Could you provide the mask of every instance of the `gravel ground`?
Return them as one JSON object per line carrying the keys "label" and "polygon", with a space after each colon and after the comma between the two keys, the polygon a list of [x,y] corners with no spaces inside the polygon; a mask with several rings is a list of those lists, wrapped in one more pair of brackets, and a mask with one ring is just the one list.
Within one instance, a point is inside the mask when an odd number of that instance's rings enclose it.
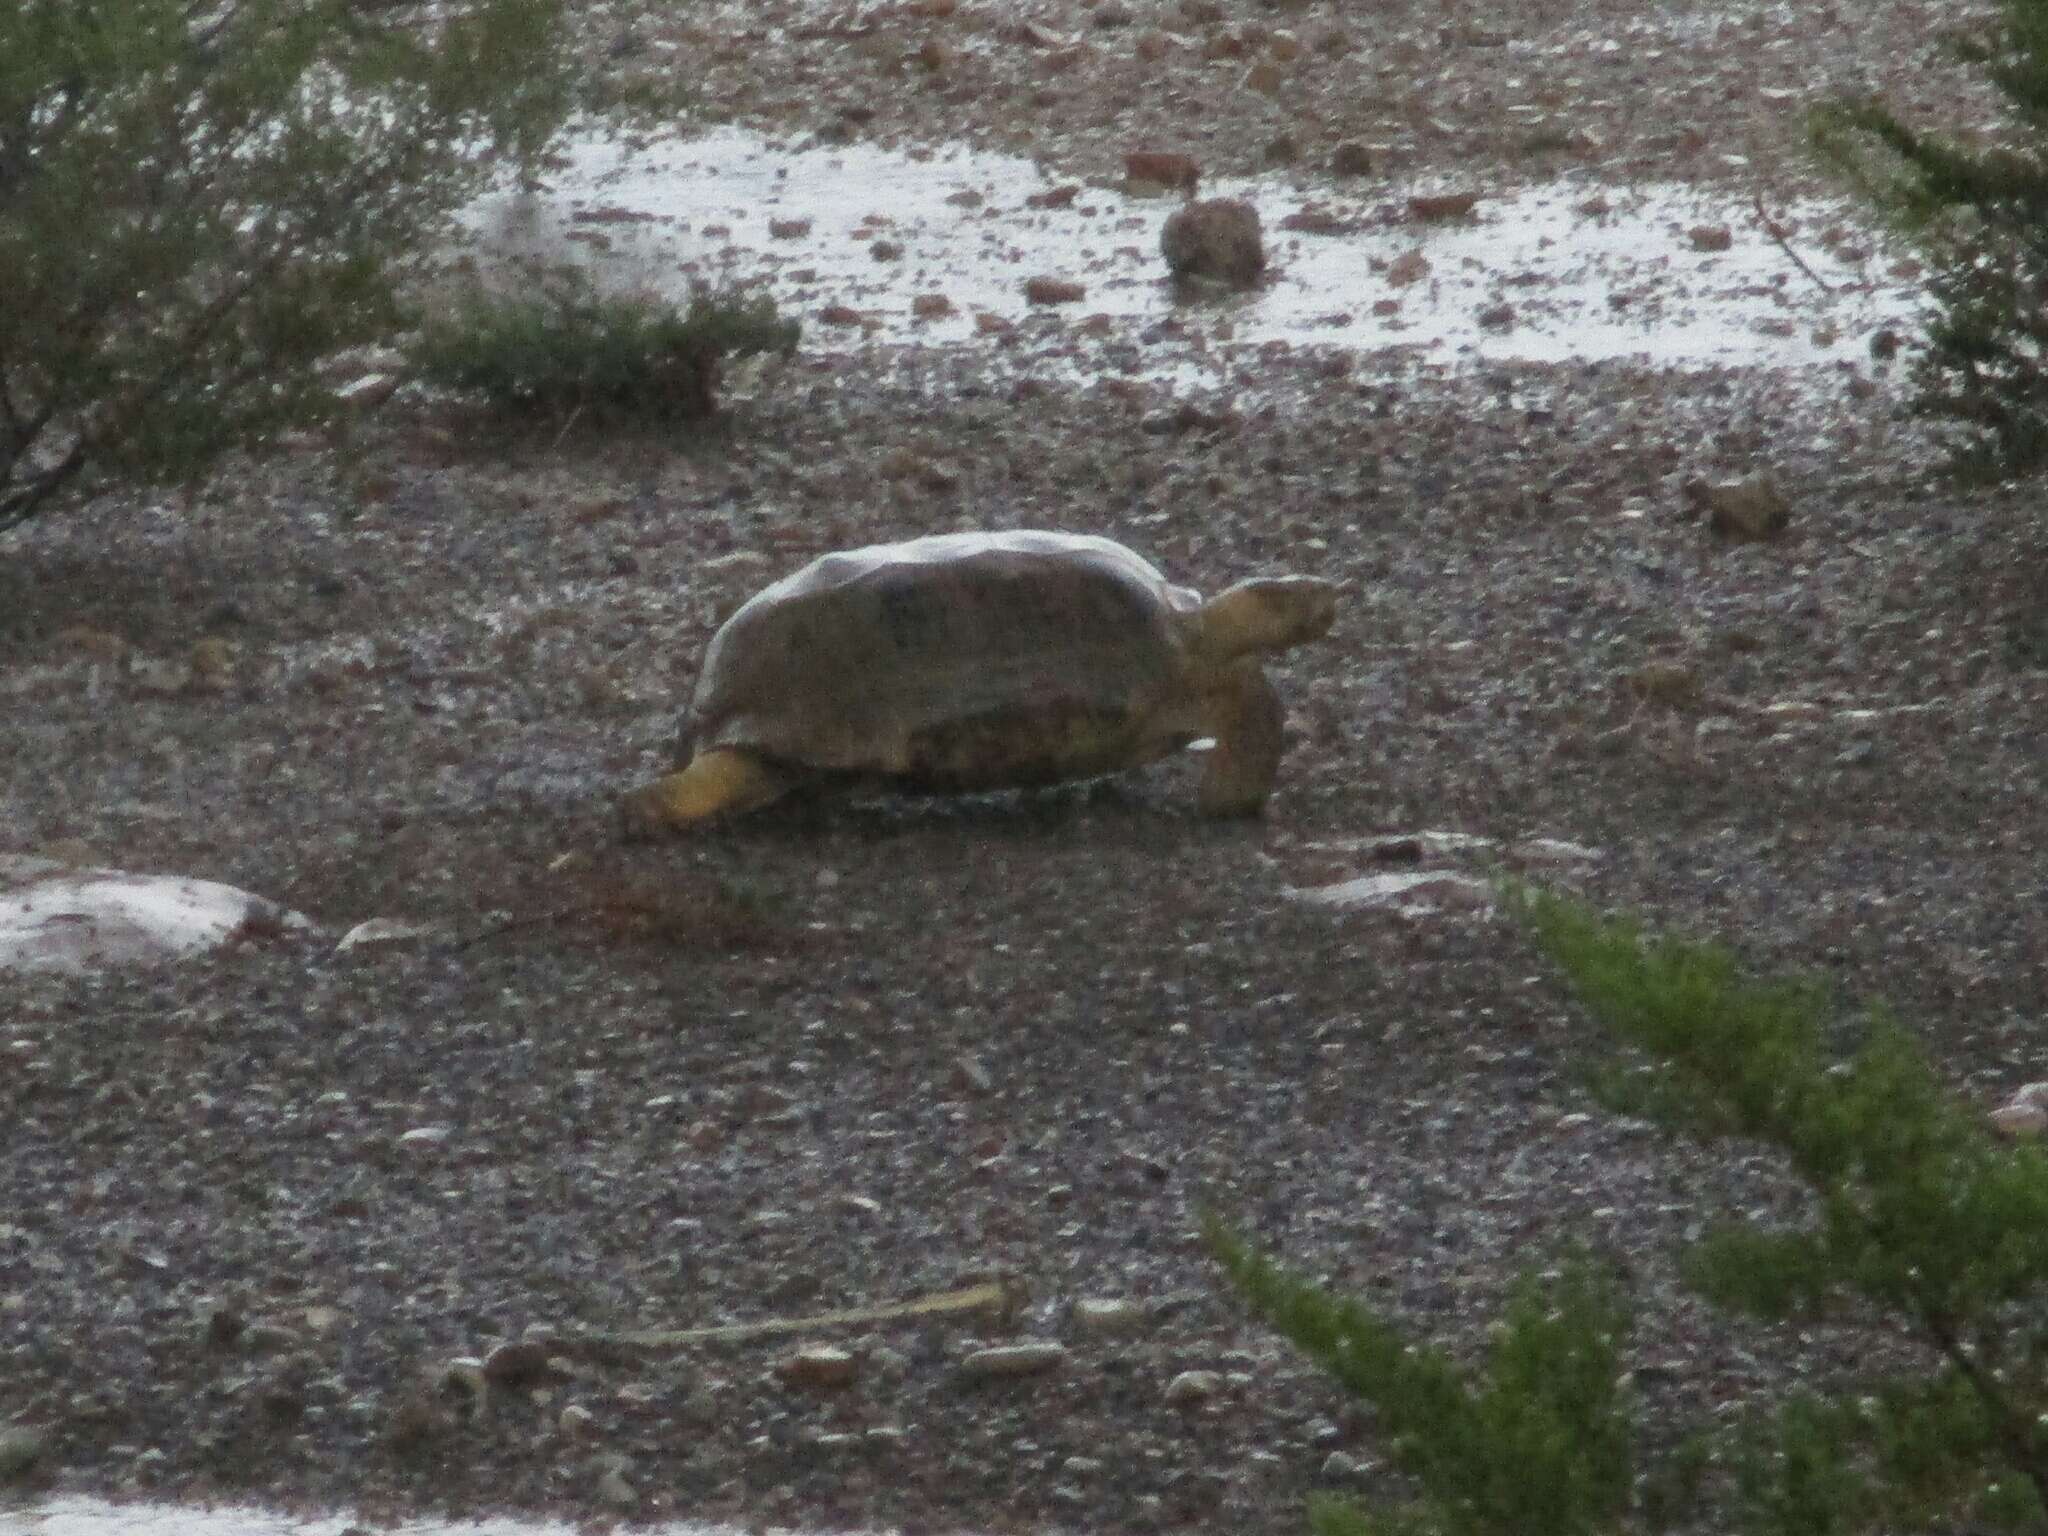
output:
{"label": "gravel ground", "polygon": [[[832,353],[814,331],[800,359],[702,441],[510,432],[405,395],[345,444],[303,443],[178,504],[107,504],[0,541],[0,843],[233,882],[298,908],[320,926],[149,975],[10,979],[0,991],[0,1419],[39,1428],[61,1487],[308,1508],[710,1517],[829,1527],[1297,1531],[1313,1489],[1392,1493],[1370,1423],[1219,1296],[1190,1230],[1205,1199],[1293,1258],[1462,1350],[1475,1347],[1514,1267],[1573,1233],[1625,1262],[1643,1307],[1630,1352],[1655,1438],[1795,1378],[1828,1382],[1865,1352],[1853,1333],[1733,1328],[1678,1290],[1676,1247],[1717,1211],[1797,1209],[1768,1158],[1674,1144],[1594,1108],[1573,1073],[1593,1033],[1519,932],[1484,906],[1332,911],[1287,893],[1388,867],[1388,839],[1434,831],[1487,839],[1508,864],[1896,1005],[1961,1094],[1989,1106],[2043,1070],[2048,921],[2038,849],[2048,732],[2048,535],[2035,494],[1955,492],[1928,477],[1929,444],[1896,416],[1896,369],[1660,374],[1616,364],[1445,370],[1292,351],[1247,364],[1232,395],[1179,402],[1162,385],[1035,376],[978,347]],[[633,67],[673,36],[704,52],[704,100],[748,122],[843,125],[846,101],[873,107],[862,131],[1040,147],[1085,174],[1142,140],[1186,138],[1208,165],[1253,169],[1273,135],[1369,141],[1396,176],[1549,174],[1498,137],[1513,78],[1598,142],[1580,170],[1718,179],[1786,152],[1799,131],[1755,91],[1885,79],[1931,93],[1929,5],[1880,5],[1848,35],[1758,8],[1604,6],[1215,8],[1215,21],[1109,1],[1031,11],[1055,45],[963,9],[938,71],[902,63],[940,20],[744,3],[680,27],[609,13],[588,34]],[[1310,570],[1346,585],[1337,631],[1278,667],[1295,735],[1280,794],[1256,824],[1195,820],[1189,763],[1035,796],[814,803],[651,847],[616,842],[610,800],[661,766],[702,645],[723,611],[815,550],[968,526],[1058,526],[1111,534],[1209,591],[1251,571]],[[850,1384],[791,1379],[781,1337],[590,1362],[471,1401],[441,1375],[530,1329],[680,1328],[911,1299],[998,1271],[1029,1293],[1017,1317],[842,1327]],[[1717,541],[1683,487],[1760,470],[1776,478],[1793,521],[1771,544]],[[1298,95],[1246,92],[1202,40],[1261,27],[1309,39]],[[974,1349],[1041,1340],[1065,1350],[1038,1374],[978,1378]],[[380,916],[428,926],[425,939],[336,952],[343,931]],[[1709,151],[1676,144],[1666,91],[1694,104]],[[1137,37],[1183,37],[1140,79]],[[1439,838],[1424,863],[1477,862]]]}

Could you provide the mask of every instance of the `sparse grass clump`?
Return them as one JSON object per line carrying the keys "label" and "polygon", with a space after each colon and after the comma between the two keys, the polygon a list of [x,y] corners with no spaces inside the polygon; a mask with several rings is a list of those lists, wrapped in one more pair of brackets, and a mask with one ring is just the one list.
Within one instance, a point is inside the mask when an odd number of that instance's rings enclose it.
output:
{"label": "sparse grass clump", "polygon": [[1212,1224],[1208,1242],[1251,1307],[1353,1393],[1370,1401],[1421,1498],[1391,1514],[1326,1504],[1312,1514],[1316,1530],[1328,1533],[1654,1530],[1673,1522],[1799,1536],[1882,1529],[2048,1530],[2048,1159],[2038,1145],[2006,1143],[1945,1091],[1902,1027],[1880,1013],[1842,1022],[1822,989],[1803,982],[1751,982],[1719,947],[1657,938],[1558,898],[1521,890],[1511,902],[1615,1042],[1594,1078],[1601,1099],[1705,1140],[1737,1139],[1770,1147],[1811,1195],[1806,1225],[1769,1226],[1732,1214],[1682,1257],[1686,1280],[1716,1306],[1766,1322],[1821,1321],[1866,1333],[1871,1358],[1913,1364],[1867,1379],[1757,1403],[1734,1429],[1701,1431],[1631,1487],[1629,1400],[1617,1390],[1621,1304],[1574,1265],[1549,1293],[1525,1279],[1495,1333],[1494,1355],[1480,1386],[1467,1385],[1435,1350],[1405,1338],[1360,1302],[1331,1297],[1285,1272]]}
{"label": "sparse grass clump", "polygon": [[426,316],[409,353],[412,366],[425,381],[459,393],[479,395],[500,411],[538,414],[563,422],[581,416],[603,422],[696,420],[713,413],[722,358],[761,352],[790,353],[798,341],[799,323],[783,319],[771,299],[699,292],[685,308],[655,297],[601,294],[571,268],[550,273],[527,292],[498,291],[472,283]]}

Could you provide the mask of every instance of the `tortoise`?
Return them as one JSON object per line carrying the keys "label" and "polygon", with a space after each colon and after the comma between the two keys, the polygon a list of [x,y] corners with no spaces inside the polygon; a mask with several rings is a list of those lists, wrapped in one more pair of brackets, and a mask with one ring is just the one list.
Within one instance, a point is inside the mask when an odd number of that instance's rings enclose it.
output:
{"label": "tortoise", "polygon": [[878,779],[920,791],[967,792],[1040,785],[1115,773],[1213,737],[1198,803],[1206,815],[1255,815],[1271,793],[1283,749],[1283,707],[1261,664],[1264,658],[1325,634],[1334,620],[1336,587],[1311,576],[1243,580],[1207,602],[1109,538],[1045,531],[951,533],[828,554],[753,596],[717,631],[707,649],[685,732],[687,765],[629,793],[620,807],[628,833],[643,834],[753,809],[809,782]]}

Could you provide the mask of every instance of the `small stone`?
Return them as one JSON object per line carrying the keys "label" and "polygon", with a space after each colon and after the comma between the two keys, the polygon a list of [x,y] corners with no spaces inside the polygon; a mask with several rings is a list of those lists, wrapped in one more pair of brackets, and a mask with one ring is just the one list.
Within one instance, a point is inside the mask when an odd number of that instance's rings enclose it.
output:
{"label": "small stone", "polygon": [[1392,260],[1387,267],[1386,280],[1390,286],[1401,287],[1413,284],[1428,276],[1431,270],[1431,264],[1420,248],[1412,248]]}
{"label": "small stone", "polygon": [[1330,1452],[1321,1466],[1320,1474],[1323,1478],[1335,1481],[1352,1479],[1358,1476],[1364,1468],[1364,1464],[1359,1458],[1339,1450]]}
{"label": "small stone", "polygon": [[1200,175],[1199,167],[1191,156],[1181,153],[1154,151],[1134,151],[1125,155],[1126,189],[1132,195],[1141,195],[1138,188],[1155,188],[1180,192],[1191,195],[1196,189]]}
{"label": "small stone", "polygon": [[1374,166],[1372,155],[1365,145],[1352,141],[1347,141],[1336,146],[1330,156],[1330,170],[1332,175],[1341,178],[1361,177],[1372,173]]}
{"label": "small stone", "polygon": [[623,1512],[637,1508],[639,1497],[622,1470],[612,1465],[599,1474],[593,1490],[597,1499],[609,1508]]}
{"label": "small stone", "polygon": [[232,1303],[223,1302],[214,1306],[207,1314],[203,1330],[206,1346],[214,1351],[231,1349],[240,1341],[247,1327],[247,1319],[240,1309]]}
{"label": "small stone", "polygon": [[1277,97],[1283,89],[1287,75],[1280,64],[1271,59],[1261,59],[1248,69],[1241,83],[1247,89],[1268,97]]}
{"label": "small stone", "polygon": [[356,414],[366,414],[386,404],[395,394],[403,382],[402,374],[388,372],[378,372],[363,375],[336,390],[335,398],[338,403]]}
{"label": "small stone", "polygon": [[1690,498],[1704,502],[1711,530],[1722,537],[1740,541],[1760,541],[1772,538],[1783,532],[1790,522],[1790,505],[1768,475],[1760,472],[1738,479],[1711,484],[1698,491],[1687,489]]}
{"label": "small stone", "polygon": [[929,293],[915,296],[912,301],[911,310],[914,317],[920,319],[933,319],[952,314],[955,310],[952,301],[943,294]]}
{"label": "small stone", "polygon": [[903,255],[903,247],[900,242],[886,239],[878,239],[871,244],[869,250],[871,258],[879,262],[899,261]]}
{"label": "small stone", "polygon": [[809,1390],[838,1390],[852,1385],[859,1373],[859,1361],[852,1353],[840,1347],[819,1345],[803,1348],[779,1360],[773,1367],[774,1375],[785,1384]]}
{"label": "small stone", "polygon": [[596,1416],[588,1407],[578,1404],[570,1404],[563,1407],[557,1419],[558,1430],[565,1436],[572,1438],[586,1438],[594,1434],[596,1429]]}
{"label": "small stone", "polygon": [[1245,287],[1255,282],[1266,267],[1258,212],[1250,203],[1236,199],[1215,199],[1187,204],[1168,218],[1161,233],[1161,251],[1174,277],[1208,279]]}
{"label": "small stone", "polygon": [[1142,1326],[1145,1320],[1143,1308],[1136,1302],[1127,1298],[1080,1298],[1073,1303],[1070,1314],[1076,1330],[1084,1334],[1100,1337],[1128,1333]]}
{"label": "small stone", "polygon": [[483,1378],[491,1387],[513,1391],[526,1390],[547,1384],[557,1378],[556,1368],[552,1365],[547,1347],[538,1340],[522,1340],[502,1344],[491,1350],[482,1363]]}
{"label": "small stone", "polygon": [[452,1128],[446,1125],[427,1125],[407,1130],[397,1138],[398,1145],[409,1150],[420,1151],[438,1150],[452,1136]]}
{"label": "small stone", "polygon": [[1078,198],[1082,190],[1079,183],[1067,183],[1026,197],[1025,204],[1027,208],[1043,210],[1070,208]]}
{"label": "small stone", "polygon": [[1086,297],[1086,286],[1078,281],[1047,276],[1035,276],[1026,281],[1024,291],[1028,302],[1041,305],[1055,305],[1077,302]]}
{"label": "small stone", "polygon": [[1699,225],[1688,230],[1688,240],[1695,250],[1706,252],[1719,252],[1731,249],[1733,242],[1732,232],[1726,225]]}
{"label": "small stone", "polygon": [[2013,1102],[1992,1111],[1989,1117],[1994,1128],[2004,1135],[2016,1139],[2039,1138],[2048,1127],[2048,1109],[2037,1104]]}
{"label": "small stone", "polygon": [[1215,1397],[1223,1388],[1224,1380],[1221,1374],[1212,1370],[1188,1370],[1180,1373],[1170,1380],[1162,1394],[1163,1400],[1169,1407],[1186,1408],[1197,1406]]}
{"label": "small stone", "polygon": [[1652,660],[1636,668],[1624,677],[1624,686],[1631,695],[1647,703],[1673,708],[1680,708],[1697,700],[1701,690],[1698,674],[1684,663],[1668,660]]}
{"label": "small stone", "polygon": [[1174,50],[1175,42],[1171,35],[1157,29],[1152,29],[1138,35],[1133,45],[1133,50],[1137,58],[1148,63],[1156,63],[1168,56]]}
{"label": "small stone", "polygon": [[1063,1367],[1068,1355],[1065,1346],[1050,1340],[981,1348],[967,1355],[959,1365],[961,1379],[971,1382],[1045,1374]]}
{"label": "small stone", "polygon": [[229,642],[217,636],[207,636],[195,642],[188,653],[188,665],[192,687],[203,690],[221,690],[232,684],[235,668],[235,649]]}
{"label": "small stone", "polygon": [[951,1076],[953,1091],[981,1095],[991,1092],[995,1081],[986,1066],[978,1057],[964,1054],[956,1059]]}
{"label": "small stone", "polygon": [[1465,217],[1471,213],[1478,199],[1476,193],[1467,192],[1413,195],[1408,200],[1411,214],[1418,220],[1426,222],[1441,222]]}
{"label": "small stone", "polygon": [[776,239],[791,239],[800,238],[809,234],[813,225],[810,218],[771,218],[769,224],[770,237]]}
{"label": "small stone", "polygon": [[11,1425],[0,1429],[0,1487],[22,1484],[36,1476],[47,1453],[47,1440],[41,1431],[26,1425]]}

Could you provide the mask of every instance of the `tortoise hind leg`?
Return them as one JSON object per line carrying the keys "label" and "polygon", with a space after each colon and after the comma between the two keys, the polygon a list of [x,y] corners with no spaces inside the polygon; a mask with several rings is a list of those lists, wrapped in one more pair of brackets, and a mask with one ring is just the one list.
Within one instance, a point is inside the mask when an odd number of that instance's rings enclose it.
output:
{"label": "tortoise hind leg", "polygon": [[769,803],[795,787],[797,776],[774,767],[748,752],[719,748],[698,754],[686,767],[629,792],[619,804],[623,829],[628,838],[650,836],[664,830],[686,827],[711,817],[741,813]]}
{"label": "tortoise hind leg", "polygon": [[1284,711],[1279,696],[1255,659],[1247,658],[1224,669],[1215,688],[1204,697],[1204,725],[1215,741],[1200,788],[1198,807],[1204,816],[1256,816],[1272,792],[1284,748]]}

